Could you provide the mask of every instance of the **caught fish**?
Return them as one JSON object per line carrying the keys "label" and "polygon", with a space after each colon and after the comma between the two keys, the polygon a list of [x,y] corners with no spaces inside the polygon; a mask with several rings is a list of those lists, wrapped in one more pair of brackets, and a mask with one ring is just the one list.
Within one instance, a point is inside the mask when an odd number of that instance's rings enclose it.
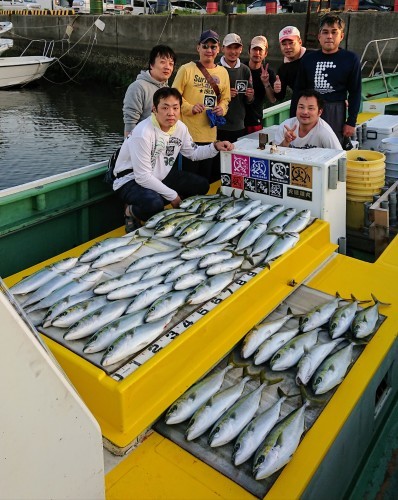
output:
{"label": "caught fish", "polygon": [[171,259],[171,260],[163,262],[156,264],[146,271],[144,273],[142,276],[142,279],[146,279],[158,276],[165,276],[168,272],[184,262],[182,259]]}
{"label": "caught fish", "polygon": [[101,366],[109,366],[137,353],[146,347],[163,333],[172,319],[173,313],[151,323],[146,323],[137,326],[121,335],[108,347],[101,360]]}
{"label": "caught fish", "polygon": [[335,339],[341,336],[348,331],[357,311],[359,301],[352,295],[353,302],[343,306],[337,308],[333,313],[329,320],[329,332],[332,339]]}
{"label": "caught fish", "polygon": [[334,312],[337,308],[341,299],[340,295],[336,292],[336,298],[328,302],[321,305],[316,306],[308,312],[301,316],[299,326],[301,332],[306,332],[314,329],[321,326],[329,321],[330,318]]}
{"label": "caught fish", "polygon": [[309,349],[316,344],[318,337],[318,330],[313,330],[297,336],[288,342],[274,354],[270,361],[270,366],[273,371],[281,371],[286,370],[297,364],[300,359],[304,354],[305,349]]}
{"label": "caught fish", "polygon": [[244,220],[246,221],[240,221],[235,224],[234,224],[229,227],[219,236],[215,239],[213,244],[219,244],[231,241],[234,238],[243,232],[250,225],[250,221]]}
{"label": "caught fish", "polygon": [[30,307],[25,311],[29,313],[33,311],[50,307],[61,299],[70,295],[74,295],[88,290],[94,287],[97,282],[101,279],[103,272],[98,270],[86,274],[81,277],[76,279],[51,293],[50,295]]}
{"label": "caught fish", "polygon": [[276,241],[272,244],[267,253],[266,262],[269,262],[273,260],[282,255],[292,248],[298,243],[299,239],[299,233],[284,233],[279,235]]}
{"label": "caught fish", "polygon": [[155,236],[160,237],[166,237],[173,236],[177,230],[177,229],[182,223],[187,221],[188,223],[187,225],[192,222],[192,219],[198,217],[200,214],[190,214],[165,221],[160,221],[155,227],[154,232]]}
{"label": "caught fish", "polygon": [[55,318],[62,314],[65,310],[74,305],[93,297],[93,292],[90,290],[74,295],[70,295],[61,299],[52,306],[47,312],[43,319],[42,323],[45,328],[50,326]]}
{"label": "caught fish", "polygon": [[266,230],[255,242],[253,247],[252,254],[254,256],[258,255],[269,249],[276,241],[282,232],[282,226],[275,226],[270,230]]}
{"label": "caught fish", "polygon": [[179,238],[180,243],[187,243],[192,241],[204,235],[215,225],[215,221],[209,220],[211,221],[197,220],[184,229]]}
{"label": "caught fish", "polygon": [[224,380],[226,373],[232,368],[231,364],[224,368],[224,369],[211,374],[196,383],[174,402],[166,412],[165,421],[167,425],[177,424],[188,419],[220,389]]}
{"label": "caught fish", "polygon": [[239,200],[238,202],[235,206],[236,210],[232,215],[233,217],[240,218],[242,217],[254,209],[261,205],[261,200],[242,200],[241,206],[237,206],[239,205]]}
{"label": "caught fish", "polygon": [[199,259],[186,260],[183,260],[183,263],[180,264],[175,268],[169,271],[166,275],[164,281],[164,283],[173,282],[181,276],[191,273],[192,271],[196,271],[197,267],[198,267]]}
{"label": "caught fish", "polygon": [[308,385],[307,384],[316,370],[324,360],[335,348],[338,344],[345,339],[337,339],[328,342],[317,344],[307,350],[305,348],[304,355],[300,360],[298,364],[298,370],[296,376],[296,384],[299,385]]}
{"label": "caught fish", "polygon": [[86,354],[96,353],[106,349],[119,337],[124,333],[129,330],[144,323],[144,318],[147,311],[148,310],[144,309],[128,314],[126,314],[107,324],[92,335],[83,348],[83,352]]}
{"label": "caught fish", "polygon": [[258,365],[267,361],[282,347],[289,341],[297,335],[299,331],[297,327],[289,330],[279,331],[271,336],[260,345],[257,349],[254,354],[254,364]]}
{"label": "caught fish", "polygon": [[231,258],[235,255],[234,254],[233,252],[228,250],[224,250],[219,252],[206,255],[199,260],[198,266],[201,270],[215,264],[222,262]]}
{"label": "caught fish", "polygon": [[128,300],[109,303],[84,317],[69,328],[63,336],[64,340],[77,340],[91,335],[104,326],[118,318],[124,313],[129,303]]}
{"label": "caught fish", "polygon": [[158,263],[168,261],[176,257],[180,256],[182,251],[179,247],[178,249],[164,252],[160,252],[142,257],[136,260],[128,267],[126,271],[129,272],[137,270],[146,270]]}
{"label": "caught fish", "polygon": [[288,308],[286,314],[282,317],[275,320],[269,321],[264,320],[254,327],[245,337],[243,341],[241,352],[242,357],[246,359],[252,355],[261,344],[275,333],[287,323],[293,316],[290,308]]}
{"label": "caught fish", "polygon": [[264,383],[257,388],[241,398],[229,408],[227,412],[222,415],[214,425],[209,435],[208,443],[212,447],[216,447],[224,445],[237,437],[242,430],[253,418],[260,404],[261,396],[263,388],[268,384]]}
{"label": "caught fish", "polygon": [[209,300],[215,296],[222,291],[225,287],[231,283],[234,277],[235,273],[234,271],[216,275],[206,279],[206,280],[197,286],[191,291],[186,300],[187,304],[200,304]]}
{"label": "caught fish", "polygon": [[86,274],[90,268],[90,264],[82,264],[75,267],[65,272],[54,275],[53,279],[52,279],[40,287],[31,294],[23,303],[24,308],[39,301],[48,296],[53,292],[58,289],[75,279],[76,279]]}
{"label": "caught fish", "polygon": [[303,406],[287,415],[284,419],[273,428],[255,454],[253,469],[253,475],[256,480],[264,479],[270,476],[279,470],[290,461],[299,444],[302,435],[305,429],[305,410],[309,403],[305,403]]}
{"label": "caught fish", "polygon": [[309,209],[304,209],[295,215],[284,227],[284,232],[295,232],[299,233],[305,229],[308,225],[311,217],[311,213]]}
{"label": "caught fish", "polygon": [[132,238],[131,236],[128,238],[124,237],[110,238],[105,239],[98,242],[93,245],[89,248],[79,257],[79,261],[83,263],[92,262],[104,253],[126,245]]}
{"label": "caught fish", "polygon": [[106,297],[102,296],[96,296],[80,302],[69,307],[57,316],[52,322],[53,326],[64,328],[68,328],[81,319],[92,312],[102,307],[108,303]]}
{"label": "caught fish", "polygon": [[264,212],[268,210],[272,205],[268,204],[260,204],[242,216],[241,220],[252,220],[256,218]]}
{"label": "caught fish", "polygon": [[316,396],[317,395],[321,395],[331,390],[342,382],[352,361],[353,345],[351,342],[348,346],[341,349],[324,360],[315,373],[313,377],[312,388]]}
{"label": "caught fish", "polygon": [[374,301],[375,302],[373,306],[370,306],[359,311],[355,316],[352,322],[351,326],[351,330],[356,338],[364,338],[368,336],[374,332],[379,316],[379,304],[387,306],[391,304],[381,302],[372,294],[371,294]]}
{"label": "caught fish", "polygon": [[107,294],[116,289],[129,284],[133,284],[137,282],[142,278],[145,271],[143,269],[138,271],[134,271],[123,274],[115,278],[109,279],[99,284],[94,290],[94,294]]}
{"label": "caught fish", "polygon": [[237,401],[242,394],[246,383],[251,377],[244,377],[239,383],[234,385],[215,394],[193,414],[186,432],[186,439],[190,441],[198,437],[208,430],[221,416],[221,415]]}
{"label": "caught fish", "polygon": [[294,208],[288,208],[276,215],[268,224],[268,228],[270,229],[276,226],[280,226],[284,227],[287,223],[291,221],[296,214],[297,212],[298,211]]}
{"label": "caught fish", "polygon": [[191,274],[186,274],[181,276],[176,279],[173,285],[174,290],[185,290],[194,287],[198,285],[208,278],[205,270],[201,270]]}
{"label": "caught fish", "polygon": [[175,208],[177,209],[173,209],[165,210],[154,215],[148,219],[145,223],[145,227],[149,229],[151,229],[155,227],[158,223],[158,222],[172,214],[181,213],[185,215],[186,211],[182,208]]}
{"label": "caught fish", "polygon": [[140,293],[136,296],[128,307],[125,313],[130,313],[146,308],[152,304],[158,299],[169,292],[173,289],[173,283],[161,283],[145,290]]}
{"label": "caught fish", "polygon": [[69,270],[74,267],[78,260],[77,258],[66,258],[43,268],[36,272],[22,279],[10,288],[10,292],[15,295],[26,294],[36,290],[43,285],[52,279],[58,274]]}
{"label": "caught fish", "polygon": [[145,322],[152,322],[158,320],[163,317],[172,313],[173,313],[185,304],[187,298],[190,292],[190,288],[186,290],[181,290],[177,291],[173,290],[162,297],[153,302],[148,311],[145,317]]}
{"label": "caught fish", "polygon": [[242,431],[235,442],[232,455],[232,462],[237,466],[243,463],[252,457],[252,456],[259,447],[265,438],[276,424],[279,418],[282,404],[286,400],[286,396],[281,396],[276,403],[253,419]]}
{"label": "caught fish", "polygon": [[219,244],[211,243],[206,245],[195,247],[190,248],[183,250],[180,256],[183,260],[188,260],[200,258],[210,253],[215,253],[224,250],[227,245],[228,247],[228,242]]}
{"label": "caught fish", "polygon": [[112,301],[120,299],[130,298],[135,296],[148,289],[163,282],[163,275],[139,281],[138,282],[123,286],[114,290],[107,294],[107,299]]}
{"label": "caught fish", "polygon": [[249,226],[238,240],[235,251],[238,252],[247,248],[255,243],[259,237],[263,235],[267,228],[267,223],[253,223],[249,225]]}
{"label": "caught fish", "polygon": [[202,243],[204,245],[211,242],[215,240],[221,235],[231,226],[237,223],[239,219],[235,218],[230,218],[225,220],[216,222],[214,226],[207,232],[203,238]]}
{"label": "caught fish", "polygon": [[138,241],[130,244],[113,249],[103,253],[96,259],[92,262],[91,267],[95,269],[98,268],[107,266],[116,263],[120,262],[125,259],[129,257],[139,249],[143,245],[143,241]]}
{"label": "caught fish", "polygon": [[212,276],[231,271],[236,270],[240,268],[243,262],[247,257],[243,256],[235,256],[230,258],[223,261],[224,262],[215,263],[207,267],[205,272],[208,276]]}
{"label": "caught fish", "polygon": [[230,198],[229,197],[225,197],[224,199],[221,198],[217,200],[214,200],[210,203],[203,207],[202,205],[200,208],[200,210],[203,217],[215,217],[215,216],[222,206],[230,202]]}
{"label": "caught fish", "polygon": [[254,219],[253,223],[268,223],[286,208],[282,205],[274,205],[269,208],[269,209],[265,211],[261,214],[255,219]]}

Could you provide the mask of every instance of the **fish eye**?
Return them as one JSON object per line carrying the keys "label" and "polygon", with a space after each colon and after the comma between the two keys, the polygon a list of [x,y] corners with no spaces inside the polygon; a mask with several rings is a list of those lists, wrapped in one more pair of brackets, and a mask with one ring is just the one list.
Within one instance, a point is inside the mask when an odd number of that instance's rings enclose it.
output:
{"label": "fish eye", "polygon": [[280,358],[280,354],[275,354],[273,358],[275,360],[279,359]]}
{"label": "fish eye", "polygon": [[234,453],[238,451],[240,449],[241,445],[240,443],[236,443],[234,447]]}
{"label": "fish eye", "polygon": [[265,459],[265,458],[262,454],[258,459],[256,465],[259,465],[263,463]]}
{"label": "fish eye", "polygon": [[314,385],[317,385],[321,383],[322,379],[322,377],[319,377],[315,380]]}
{"label": "fish eye", "polygon": [[218,427],[214,429],[213,434],[212,432],[213,435],[219,432],[220,431],[220,427],[218,425]]}
{"label": "fish eye", "polygon": [[167,413],[169,414],[174,413],[177,409],[177,405],[172,405],[169,409]]}
{"label": "fish eye", "polygon": [[113,351],[114,347],[113,345],[112,345],[108,348],[107,353],[109,353]]}
{"label": "fish eye", "polygon": [[304,317],[302,320],[302,323],[304,323],[308,322],[308,317]]}
{"label": "fish eye", "polygon": [[97,334],[96,334],[92,336],[91,341],[97,340],[98,336]]}

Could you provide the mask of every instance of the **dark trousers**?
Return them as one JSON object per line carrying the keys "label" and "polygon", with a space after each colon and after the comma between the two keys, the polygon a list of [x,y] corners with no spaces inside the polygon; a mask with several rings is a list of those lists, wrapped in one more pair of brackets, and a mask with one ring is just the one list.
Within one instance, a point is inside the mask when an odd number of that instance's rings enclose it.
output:
{"label": "dark trousers", "polygon": [[[195,174],[204,177],[210,183],[217,179],[214,177],[217,177],[216,173],[213,172],[214,158],[210,158],[199,161],[194,161],[182,156],[182,167],[183,171]],[[209,142],[196,142],[198,146],[210,144]],[[218,175],[218,179],[221,177]]]}
{"label": "dark trousers", "polygon": [[[137,184],[135,180],[131,180],[116,191],[125,204],[131,205],[132,211],[137,218],[143,221],[147,220],[152,216],[162,211],[169,202],[158,193],[150,189],[145,188]],[[208,193],[209,188],[209,182],[203,177],[193,174],[189,172],[181,171],[175,166],[162,182],[168,187],[176,191],[182,199],[195,195]]]}
{"label": "dark trousers", "polygon": [[343,137],[343,127],[345,123],[347,110],[345,101],[332,102],[324,101],[324,109],[320,117],[328,123],[335,133],[339,141],[342,143]]}

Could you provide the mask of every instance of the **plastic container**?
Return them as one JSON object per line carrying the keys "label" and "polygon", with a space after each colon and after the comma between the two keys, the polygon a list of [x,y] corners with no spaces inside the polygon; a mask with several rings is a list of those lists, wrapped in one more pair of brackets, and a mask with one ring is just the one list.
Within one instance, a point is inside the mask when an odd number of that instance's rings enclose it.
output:
{"label": "plastic container", "polygon": [[382,141],[387,138],[398,137],[398,116],[394,115],[378,115],[366,122],[366,132],[361,145],[361,149],[368,150],[372,150],[376,151],[379,150],[379,146]]}
{"label": "plastic container", "polygon": [[277,3],[276,1],[274,2],[268,2],[266,3],[265,12],[267,14],[277,14]]}
{"label": "plastic container", "polygon": [[379,146],[379,151],[385,154],[386,160],[385,166],[386,168],[386,177],[389,182],[391,181],[394,182],[398,179],[398,137],[390,137],[382,140]]}
{"label": "plastic container", "polygon": [[359,5],[359,0],[345,0],[345,4],[344,9],[346,11],[358,11]]}
{"label": "plastic container", "polygon": [[218,2],[207,2],[206,7],[206,13],[210,14],[213,13],[218,12]]}

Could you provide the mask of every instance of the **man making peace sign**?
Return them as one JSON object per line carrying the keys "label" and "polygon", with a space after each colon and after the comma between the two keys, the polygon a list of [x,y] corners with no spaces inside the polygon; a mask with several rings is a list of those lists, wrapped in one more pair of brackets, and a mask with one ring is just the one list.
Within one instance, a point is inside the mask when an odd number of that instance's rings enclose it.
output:
{"label": "man making peace sign", "polygon": [[273,87],[275,80],[275,73],[265,61],[268,53],[268,44],[267,39],[263,36],[256,36],[251,41],[249,49],[249,54],[250,58],[247,64],[251,71],[253,83],[254,95],[254,100],[246,109],[245,125],[246,129],[246,133],[251,133],[262,129],[264,100],[266,99],[273,104],[276,100],[274,94]]}

